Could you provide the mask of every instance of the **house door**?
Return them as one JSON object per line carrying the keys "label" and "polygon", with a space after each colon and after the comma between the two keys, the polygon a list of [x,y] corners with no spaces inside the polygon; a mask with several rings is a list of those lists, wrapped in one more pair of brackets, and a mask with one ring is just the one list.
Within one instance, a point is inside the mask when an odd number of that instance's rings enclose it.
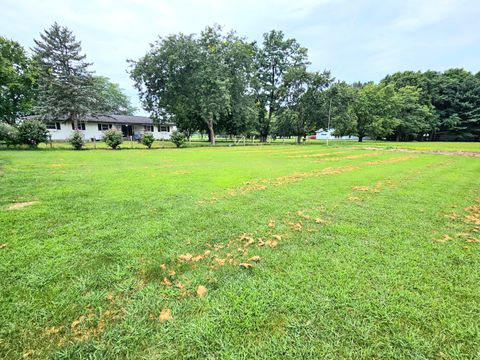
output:
{"label": "house door", "polygon": [[133,136],[133,129],[131,125],[122,125],[122,129],[123,137],[128,137]]}

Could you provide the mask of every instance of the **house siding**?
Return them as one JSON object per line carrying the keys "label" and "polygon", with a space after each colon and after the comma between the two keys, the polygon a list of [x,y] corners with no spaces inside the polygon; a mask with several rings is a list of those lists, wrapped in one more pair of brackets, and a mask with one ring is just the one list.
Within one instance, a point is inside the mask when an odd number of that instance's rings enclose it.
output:
{"label": "house siding", "polygon": [[[65,122],[60,122],[60,129],[50,129],[48,130],[52,140],[67,140],[71,135],[73,131],[72,128],[72,122],[68,121],[63,121]],[[85,130],[80,130],[84,135],[86,140],[96,139],[97,140],[101,140],[104,131],[98,130],[98,124],[102,124],[105,122],[85,122]],[[172,132],[176,130],[176,126],[172,125],[168,125],[170,131],[167,132],[165,131],[160,132],[158,126],[154,125],[154,130],[152,133],[155,139],[160,140],[169,140]],[[133,132],[140,135],[144,133],[144,125],[134,124],[136,125],[132,125]],[[112,128],[114,128],[121,131],[122,127],[122,124],[112,124]]]}
{"label": "house siding", "polygon": [[[358,140],[357,136],[333,136],[335,129],[325,130],[321,129],[316,131],[316,139],[319,140]],[[366,136],[365,139],[367,139]]]}

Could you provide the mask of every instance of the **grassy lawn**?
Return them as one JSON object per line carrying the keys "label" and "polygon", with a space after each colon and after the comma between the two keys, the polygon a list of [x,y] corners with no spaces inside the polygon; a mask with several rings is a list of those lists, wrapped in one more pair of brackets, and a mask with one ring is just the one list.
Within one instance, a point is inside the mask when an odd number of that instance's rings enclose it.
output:
{"label": "grassy lawn", "polygon": [[[480,153],[480,143],[476,142],[395,142],[366,140],[361,143],[357,141],[347,140],[329,140],[328,147],[347,147],[365,149],[378,148],[388,150],[393,150],[400,149],[426,151],[475,152]],[[265,144],[260,144],[258,139],[249,139],[244,142],[239,140],[217,139],[217,147],[223,146],[228,147],[236,146],[279,145],[291,145],[296,146],[296,139],[292,138],[290,139],[277,139],[273,141],[269,139],[269,142]],[[71,150],[72,146],[67,141],[56,141],[51,144],[39,144],[39,150]],[[195,137],[192,141],[185,143],[184,147],[207,147],[211,145],[206,138]],[[87,142],[85,148],[88,150],[102,150],[109,149],[107,145],[100,140],[95,143],[91,142]],[[137,141],[125,140],[121,147],[124,149],[146,149],[146,147]],[[160,141],[156,140],[151,148],[156,149],[164,149],[175,148],[175,145],[169,141]],[[303,146],[316,146],[328,148],[326,140],[315,140],[307,139]],[[0,145],[0,150],[4,150],[8,149],[4,145]],[[16,150],[14,147],[9,150]],[[24,149],[29,149],[25,146]]]}
{"label": "grassy lawn", "polygon": [[[480,158],[423,154],[354,148],[358,143],[339,142],[328,148],[320,141],[317,146],[267,146],[105,151],[0,151],[0,358],[103,359],[146,359],[353,358],[357,359],[426,358],[451,359],[480,357]],[[479,144],[439,143],[433,149],[480,151]],[[432,144],[414,143],[419,149]]]}
{"label": "grassy lawn", "polygon": [[[397,142],[366,140],[361,143],[353,140],[329,140],[328,145],[326,140],[317,140],[307,139],[303,146],[336,147],[347,147],[365,149],[377,148],[388,150],[395,150],[400,149],[426,151],[473,152],[480,153],[480,143],[476,142]],[[266,144],[261,144],[258,139],[246,139],[245,141],[237,139],[217,139],[217,147],[249,146],[266,145],[270,146],[275,145],[286,146],[291,145],[296,146],[296,139],[292,137],[289,139],[281,139],[271,140],[270,138]],[[55,141],[50,144],[39,144],[39,150],[71,150],[72,146],[67,141]],[[203,139],[198,136],[194,136],[191,141],[184,144],[184,147],[208,147],[211,145],[205,137]],[[86,150],[102,150],[109,149],[107,145],[101,140],[96,142],[87,142],[85,146]],[[146,149],[146,147],[137,141],[124,140],[120,148],[125,149]],[[153,143],[152,149],[168,149],[175,148],[174,144],[167,140],[158,140]],[[8,148],[4,145],[0,143],[0,150],[16,150],[21,149],[28,150],[28,147],[24,146],[13,148]]]}
{"label": "grassy lawn", "polygon": [[[365,140],[364,142],[360,143],[356,141],[334,140],[329,143],[335,146],[350,146],[364,148],[370,147],[392,149],[401,149],[427,151],[449,151],[456,152],[460,151],[467,152],[480,152],[480,143],[476,142],[399,142],[381,141]],[[327,141],[319,141],[322,146]],[[312,140],[313,144],[319,140]]]}

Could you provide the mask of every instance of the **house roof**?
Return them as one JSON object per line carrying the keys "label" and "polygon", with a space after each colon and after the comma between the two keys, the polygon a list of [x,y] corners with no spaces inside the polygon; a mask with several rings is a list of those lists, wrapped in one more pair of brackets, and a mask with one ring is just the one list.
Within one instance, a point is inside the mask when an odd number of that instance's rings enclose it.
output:
{"label": "house roof", "polygon": [[323,132],[329,132],[333,133],[335,129],[331,128],[329,130],[321,128],[320,129],[315,131],[316,133]]}
{"label": "house roof", "polygon": [[113,123],[126,124],[154,124],[151,118],[144,116],[117,115],[99,115],[97,116],[88,116],[82,121],[89,122]]}

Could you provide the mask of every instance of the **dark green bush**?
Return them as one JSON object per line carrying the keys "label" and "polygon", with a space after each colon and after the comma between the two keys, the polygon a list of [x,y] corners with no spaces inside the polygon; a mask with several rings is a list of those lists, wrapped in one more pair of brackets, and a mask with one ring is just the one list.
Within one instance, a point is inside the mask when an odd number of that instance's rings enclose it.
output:
{"label": "dark green bush", "polygon": [[84,147],[85,143],[85,138],[82,132],[78,130],[74,130],[72,134],[68,139],[68,141],[72,146],[75,150],[80,150]]}
{"label": "dark green bush", "polygon": [[19,133],[17,128],[9,124],[5,123],[0,123],[0,142],[4,142],[7,146],[14,145],[18,144],[19,140]]}
{"label": "dark green bush", "polygon": [[145,133],[144,133],[141,139],[141,143],[146,146],[150,149],[152,145],[155,140],[153,133],[147,132]]}
{"label": "dark green bush", "polygon": [[116,149],[119,145],[123,143],[123,136],[122,132],[116,129],[112,128],[110,129],[105,131],[103,135],[102,139],[107,145],[113,149]]}
{"label": "dark green bush", "polygon": [[48,131],[45,124],[43,122],[36,120],[24,120],[18,127],[18,133],[19,143],[28,145],[31,147],[37,147],[41,143],[48,143]]}
{"label": "dark green bush", "polygon": [[175,144],[177,148],[181,147],[185,142],[186,140],[186,136],[182,133],[178,131],[174,131],[171,136],[170,140]]}

